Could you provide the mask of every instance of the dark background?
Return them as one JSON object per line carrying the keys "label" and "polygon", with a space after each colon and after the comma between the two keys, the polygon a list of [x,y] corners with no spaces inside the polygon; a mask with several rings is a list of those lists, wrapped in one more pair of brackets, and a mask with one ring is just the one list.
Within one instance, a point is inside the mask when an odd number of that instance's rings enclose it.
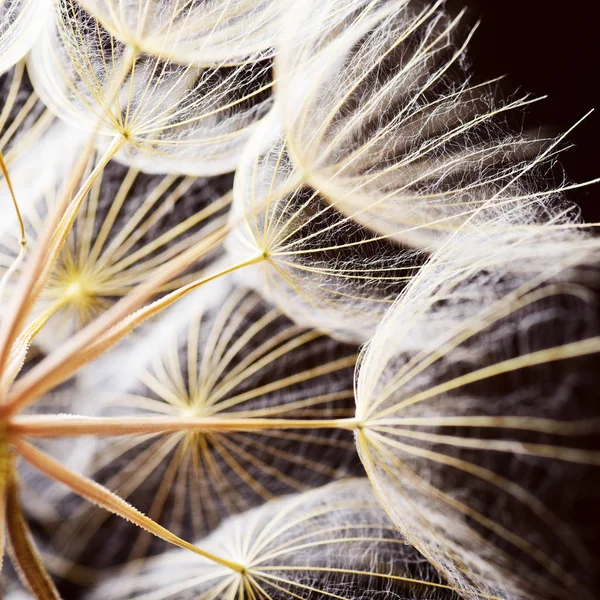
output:
{"label": "dark background", "polygon": [[[546,99],[529,107],[524,118],[524,127],[535,132],[543,125],[545,133],[556,135],[567,130],[593,107],[597,110],[575,129],[566,140],[572,146],[562,154],[560,161],[569,179],[580,182],[600,177],[600,94],[596,91],[600,86],[600,24],[597,14],[597,0],[571,0],[560,2],[556,0],[448,0],[448,6],[452,12],[458,12],[463,6],[468,8],[467,21],[471,23],[481,20],[481,24],[470,46],[469,56],[476,79],[507,75],[502,85],[504,93],[511,94],[515,91],[530,93],[534,96],[549,95]],[[570,192],[568,197],[582,206],[584,217],[589,221],[600,221],[600,183],[583,190]]]}

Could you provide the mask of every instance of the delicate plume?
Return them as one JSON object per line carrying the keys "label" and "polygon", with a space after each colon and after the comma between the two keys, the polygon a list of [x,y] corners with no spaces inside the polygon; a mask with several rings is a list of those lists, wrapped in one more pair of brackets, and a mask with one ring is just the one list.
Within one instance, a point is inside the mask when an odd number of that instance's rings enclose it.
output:
{"label": "delicate plume", "polygon": [[525,229],[516,234],[472,240],[469,235],[458,237],[433,259],[390,310],[363,355],[357,381],[357,420],[362,424],[357,440],[360,457],[384,506],[404,535],[455,585],[468,591],[468,599],[487,594],[504,598],[594,598],[599,583],[593,557],[598,553],[598,540],[586,525],[599,500],[594,480],[599,476],[598,411],[592,399],[598,396],[597,368],[600,345],[598,246],[596,240],[568,231]]}
{"label": "delicate plume", "polygon": [[339,338],[362,342],[369,337],[387,307],[415,273],[423,259],[421,252],[403,247],[385,239],[340,212],[316,191],[303,183],[287,151],[285,140],[277,134],[276,114],[274,112],[258,130],[246,149],[234,183],[234,202],[231,219],[232,231],[228,244],[229,253],[239,262],[259,256],[256,266],[242,270],[241,276],[278,305],[293,319],[302,324],[319,327]]}
{"label": "delicate plume", "polygon": [[[55,347],[93,319],[142,282],[152,277],[158,268],[224,224],[224,214],[230,203],[228,189],[231,184],[229,176],[211,180],[188,177],[150,175],[116,164],[109,164],[93,184],[83,203],[73,227],[43,290],[35,314],[40,329],[50,321],[37,338],[48,349]],[[24,212],[30,245],[35,248],[36,238],[40,237],[44,221],[55,203],[55,195],[48,192],[45,198]],[[208,262],[204,260],[191,265],[187,271],[163,288],[157,290],[157,296],[198,277]],[[11,264],[18,251],[13,235],[0,240],[0,257],[3,267]],[[16,281],[25,264],[12,277]],[[14,281],[10,289],[15,292]],[[92,160],[87,172],[92,170]]]}
{"label": "delicate plume", "polygon": [[[501,100],[494,81],[477,86],[466,68],[465,48],[472,34],[444,12],[444,1],[396,0],[41,0],[0,2],[0,236],[0,563],[8,546],[17,577],[36,599],[225,600],[458,600],[592,600],[600,596],[598,523],[600,292],[600,247],[559,192],[578,185],[554,184],[551,166],[564,138],[539,140],[508,132],[509,112],[526,106],[532,99]],[[41,7],[40,34],[33,34],[31,12]],[[355,371],[357,344],[369,341]],[[370,479],[341,481],[358,470]],[[13,594],[14,573],[0,594]]]}
{"label": "delicate plume", "polygon": [[278,100],[281,107],[286,150],[295,166],[298,179],[324,196],[331,206],[382,235],[412,246],[432,246],[446,233],[468,223],[473,227],[495,220],[501,225],[533,220],[541,197],[515,184],[533,166],[527,159],[536,155],[540,142],[507,132],[504,115],[531,102],[528,98],[509,101],[496,100],[496,82],[473,85],[465,64],[465,49],[471,35],[458,34],[462,14],[451,20],[441,8],[444,2],[438,1],[417,11],[414,1],[316,0],[298,3],[287,24],[276,60]]}
{"label": "delicate plume", "polygon": [[143,565],[139,571],[131,570],[100,585],[98,590],[85,597],[89,600],[129,600],[154,597],[175,600],[186,600],[194,598],[225,600],[236,598],[269,598],[276,600],[331,597],[340,600],[382,600],[390,598],[455,600],[459,597],[441,583],[432,569],[389,523],[374,497],[366,480],[347,480],[308,493],[282,498],[229,521],[202,542],[212,551],[242,568],[238,571],[206,561],[182,552],[169,552]]}
{"label": "delicate plume", "polygon": [[337,336],[365,341],[385,310],[424,261],[424,251],[434,248],[459,227],[477,229],[486,226],[502,229],[548,221],[553,215],[556,192],[532,187],[533,174],[554,153],[556,142],[541,150],[541,142],[507,134],[503,114],[527,104],[527,99],[501,103],[493,100],[492,85],[472,86],[464,68],[464,45],[454,45],[459,18],[450,21],[437,3],[417,13],[409,2],[332,1],[300,4],[289,19],[275,63],[277,75],[277,106],[249,141],[236,174],[230,250],[242,259],[261,254],[266,260],[254,267],[253,284],[300,322],[318,326]]}
{"label": "delicate plume", "polygon": [[168,60],[201,66],[210,66],[263,59],[272,54],[286,4],[286,0],[191,0],[187,2],[174,2],[170,0],[136,0],[125,5],[115,0],[82,0],[81,5],[96,17],[111,34],[124,43],[138,48],[143,52]]}
{"label": "delicate plume", "polygon": [[0,5],[0,74],[4,73],[24,57],[33,45],[50,14],[48,0],[1,0]]}
{"label": "delicate plume", "polygon": [[[197,538],[212,532],[224,517],[249,509],[275,497],[321,485],[343,475],[359,465],[350,433],[338,430],[310,431],[311,420],[347,418],[353,414],[353,371],[357,349],[330,340],[318,331],[300,329],[253,292],[226,286],[220,290],[211,285],[202,296],[188,300],[183,314],[173,311],[125,350],[136,358],[128,361],[126,370],[118,366],[124,355],[118,352],[101,363],[101,372],[122,373],[113,383],[101,379],[101,384],[79,386],[75,393],[86,398],[84,402],[73,399],[72,410],[104,417],[115,416],[145,424],[172,422],[176,430],[158,435],[131,435],[116,439],[97,440],[93,445],[83,437],[72,450],[76,455],[90,455],[85,472],[170,530]],[[53,543],[56,553],[97,569],[166,549],[162,543],[132,529],[131,525],[102,511],[71,499],[60,502],[68,512]],[[100,554],[95,551],[109,530],[116,543]],[[286,429],[277,428],[277,419],[290,420]],[[299,420],[300,430],[293,430],[293,420]],[[111,393],[95,391],[100,385]]]}
{"label": "delicate plume", "polygon": [[100,145],[112,143],[110,157],[122,147],[118,160],[149,172],[173,172],[207,176],[233,171],[254,123],[266,114],[270,105],[270,72],[268,63],[261,62],[223,68],[202,68],[161,61],[117,40],[73,0],[55,0],[54,5],[54,25],[46,28],[29,57],[30,72],[36,90],[57,116],[91,132],[98,130]]}

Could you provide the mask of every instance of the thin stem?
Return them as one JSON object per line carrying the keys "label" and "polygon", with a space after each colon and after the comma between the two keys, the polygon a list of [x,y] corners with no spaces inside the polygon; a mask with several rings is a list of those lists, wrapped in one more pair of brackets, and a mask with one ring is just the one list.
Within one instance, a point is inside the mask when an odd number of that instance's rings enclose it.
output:
{"label": "thin stem", "polygon": [[[6,319],[3,323],[3,330],[0,336],[0,377],[3,373],[9,354],[10,348],[17,336],[22,323],[33,306],[42,290],[76,217],[78,211],[91,187],[106,165],[118,151],[126,141],[122,138],[117,138],[113,142],[64,211],[60,210],[65,200],[60,200],[52,218],[48,221],[42,238],[37,246],[37,250],[17,294],[15,294],[15,302]],[[87,163],[88,153],[84,152],[85,163]],[[82,172],[85,165],[78,164]],[[91,155],[92,147],[87,149]]]}
{"label": "thin stem", "polygon": [[205,551],[182,539],[149,518],[115,494],[92,480],[84,476],[67,469],[48,455],[29,444],[15,437],[11,441],[17,451],[24,459],[41,472],[53,480],[61,483],[74,491],[77,495],[110,512],[129,521],[163,540],[199,555],[214,563],[219,564],[236,572],[244,572],[243,566]]}
{"label": "thin stem", "polygon": [[20,232],[20,237],[19,241],[20,247],[19,253],[11,265],[0,279],[0,301],[1,303],[6,284],[22,262],[25,256],[27,243],[24,222],[18,204],[10,176],[7,167],[5,163],[3,154],[0,148],[0,169],[4,175],[16,214],[18,221]]}
{"label": "thin stem", "polygon": [[43,562],[35,546],[28,526],[20,505],[17,481],[13,475],[8,483],[6,503],[7,530],[12,550],[13,559],[17,571],[22,582],[38,600],[60,600],[60,596],[52,580],[44,566]]}
{"label": "thin stem", "polygon": [[[7,405],[0,405],[0,416],[4,417],[15,412],[20,408],[33,402],[41,395],[66,378],[81,366],[100,354],[102,350],[98,350],[98,345],[106,348],[107,341],[106,336],[110,335],[111,329],[127,319],[150,297],[158,292],[161,286],[191,264],[221,244],[228,232],[228,227],[223,227],[207,236],[202,242],[187,250],[164,265],[154,273],[152,278],[140,285],[100,317],[80,331],[18,381],[15,385]],[[86,359],[82,360],[85,353]]]}
{"label": "thin stem", "polygon": [[22,246],[26,245],[26,239],[24,222],[22,218],[10,176],[4,160],[4,156],[2,151],[0,148],[0,169],[4,175],[18,220],[20,231],[20,243]]}
{"label": "thin stem", "polygon": [[153,417],[113,417],[105,418],[62,415],[22,415],[13,418],[7,425],[7,430],[10,436],[40,437],[45,438],[85,436],[89,435],[112,436],[179,432],[250,431],[270,429],[282,430],[291,429],[332,429],[355,430],[359,427],[358,421],[352,418],[332,419],[284,419],[250,418],[209,417],[201,418]]}
{"label": "thin stem", "polygon": [[[11,397],[2,414],[4,416],[10,416],[33,402],[43,394],[67,379],[79,368],[95,359],[110,348],[143,322],[159,313],[192,291],[211,281],[237,270],[264,260],[264,256],[260,255],[201,279],[195,281],[174,291],[160,299],[131,314],[125,316],[113,325],[109,320],[109,325],[76,352],[71,351],[66,359],[58,361],[58,365],[52,365],[47,368],[43,376],[34,377],[31,382],[23,378],[23,386],[15,385],[15,394]],[[29,375],[38,375],[32,371]],[[44,361],[51,363],[52,354],[49,361]]]}

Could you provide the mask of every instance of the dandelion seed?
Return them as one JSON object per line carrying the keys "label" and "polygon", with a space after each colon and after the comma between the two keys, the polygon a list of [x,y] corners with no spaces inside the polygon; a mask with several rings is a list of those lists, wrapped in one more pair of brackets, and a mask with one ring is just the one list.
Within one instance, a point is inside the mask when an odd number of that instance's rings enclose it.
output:
{"label": "dandelion seed", "polygon": [[126,573],[105,582],[87,597],[91,600],[156,597],[165,598],[203,598],[226,599],[243,597],[278,599],[332,597],[347,600],[358,598],[382,599],[391,597],[414,598],[459,598],[441,582],[428,564],[409,546],[405,545],[401,537],[390,525],[365,480],[351,480],[327,486],[311,492],[282,498],[227,521],[202,543],[244,566],[243,573],[236,573],[179,552],[169,552],[143,565],[140,572]]}
{"label": "dandelion seed", "polygon": [[[280,430],[276,427],[254,430],[252,424],[263,420],[300,419],[304,425],[314,420],[346,418],[353,414],[353,368],[357,349],[332,341],[318,331],[302,330],[252,292],[227,286],[220,290],[210,287],[203,298],[190,298],[183,314],[176,310],[126,351],[136,357],[116,382],[84,385],[75,392],[86,397],[85,403],[74,401],[71,410],[103,417],[165,418],[182,422],[181,430],[170,434],[129,436],[92,442],[81,438],[71,452],[81,455],[94,448],[84,471],[175,533],[189,532],[197,539],[212,531],[223,518],[287,493],[313,488],[354,470],[359,464],[350,435],[344,431]],[[134,534],[126,523],[109,517],[107,513],[66,498],[60,502],[70,517],[59,528],[53,544],[57,555],[74,559],[78,564],[101,568],[164,550],[164,545]],[[100,555],[94,550],[109,531],[118,542]],[[118,373],[119,351],[98,368],[104,372]],[[248,420],[249,428],[228,429],[229,420]],[[94,389],[112,387],[112,393],[97,394]],[[170,343],[165,344],[165,331],[169,331]],[[198,424],[186,431],[186,423]]]}
{"label": "dandelion seed", "polygon": [[204,176],[225,173],[234,169],[253,125],[265,115],[271,105],[269,65],[262,62],[236,67],[202,68],[161,61],[117,40],[73,0],[56,0],[54,26],[46,28],[29,57],[29,66],[34,86],[44,101],[58,117],[91,132],[98,131],[100,144],[113,142],[111,155],[117,153],[117,160],[148,172],[174,172]]}
{"label": "dandelion seed", "polygon": [[265,58],[272,54],[285,4],[278,0],[193,0],[183,3],[169,1],[155,2],[139,0],[124,6],[113,0],[84,0],[83,7],[96,17],[111,34],[121,41],[146,53],[177,62],[208,66],[250,61]]}
{"label": "dandelion seed", "polygon": [[[210,180],[187,177],[148,175],[110,163],[91,187],[43,291],[34,316],[50,323],[36,339],[47,349],[55,347],[140,283],[152,277],[154,271],[164,263],[222,225],[224,211],[228,208],[230,200],[226,191],[230,185],[229,178]],[[46,215],[51,211],[55,198],[49,194],[28,214],[33,244],[42,230]],[[197,277],[208,262],[209,258],[194,265],[164,289],[157,291],[157,295]],[[0,254],[3,264],[10,264],[14,253],[11,245],[3,244],[7,249]]]}
{"label": "dandelion seed", "polygon": [[[505,122],[506,114],[528,105],[530,98],[502,102],[495,97],[494,81],[475,85],[465,66],[465,49],[474,31],[470,32],[462,43],[458,43],[461,16],[451,20],[442,9],[443,2],[435,2],[417,11],[413,2],[330,1],[299,4],[288,24],[276,63],[282,119],[288,149],[303,181],[318,191],[338,209],[374,230],[413,246],[429,246],[468,220],[473,224],[499,219],[498,225],[509,225],[512,206],[517,205],[516,217],[522,221],[540,205],[531,198],[508,197],[517,191],[509,185],[534,156],[540,141],[509,134]],[[478,218],[474,223],[471,215],[484,203],[489,205],[487,211],[478,210]],[[488,202],[496,194],[501,194],[495,203]]]}
{"label": "dandelion seed", "polygon": [[232,232],[228,240],[228,249],[234,261],[241,263],[258,255],[256,265],[240,270],[240,276],[245,283],[255,287],[284,310],[289,317],[306,326],[318,327],[341,339],[361,341],[367,338],[387,307],[416,272],[424,257],[421,251],[406,248],[384,239],[338,211],[314,190],[299,181],[283,140],[279,139],[271,146],[275,118],[270,118],[260,127],[247,147],[234,183],[234,202],[231,220]]}
{"label": "dandelion seed", "polygon": [[288,22],[275,63],[278,89],[277,108],[256,132],[236,174],[234,223],[243,220],[231,239],[232,252],[241,259],[262,253],[268,261],[255,267],[254,284],[300,322],[326,328],[335,335],[365,341],[385,309],[417,271],[426,250],[432,250],[457,228],[492,226],[499,229],[546,221],[557,192],[535,190],[530,182],[536,169],[552,156],[553,145],[540,153],[538,141],[505,133],[504,114],[527,105],[528,99],[496,104],[491,85],[473,85],[463,67],[465,44],[453,45],[459,19],[450,20],[436,3],[417,13],[409,2],[330,2],[299,5]]}
{"label": "dandelion seed", "polygon": [[419,275],[386,316],[361,360],[357,384],[357,419],[362,424],[357,440],[362,461],[379,496],[402,533],[457,587],[470,590],[466,597],[475,598],[484,593],[502,597],[593,598],[598,587],[594,558],[598,551],[597,542],[589,532],[589,520],[597,501],[594,484],[600,463],[597,435],[600,424],[596,405],[589,401],[597,395],[596,365],[600,344],[597,307],[598,282],[596,241],[575,233],[531,232],[471,242],[468,235],[447,246]]}

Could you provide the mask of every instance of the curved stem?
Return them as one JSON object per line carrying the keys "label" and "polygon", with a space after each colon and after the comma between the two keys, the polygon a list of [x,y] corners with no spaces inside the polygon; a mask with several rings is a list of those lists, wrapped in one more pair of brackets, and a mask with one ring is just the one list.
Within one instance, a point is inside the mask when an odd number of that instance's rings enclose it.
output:
{"label": "curved stem", "polygon": [[[122,138],[116,138],[63,212],[62,207],[64,201],[59,202],[52,218],[47,223],[44,234],[37,247],[37,251],[33,258],[15,297],[15,301],[4,322],[0,336],[0,377],[4,371],[11,347],[17,336],[22,323],[33,306],[41,291],[74,222],[79,209],[91,187],[106,165],[118,151],[126,141]],[[84,159],[86,164],[93,148],[88,146],[79,163]],[[79,164],[75,172],[83,171],[85,164]]]}
{"label": "curved stem", "polygon": [[27,243],[25,232],[25,226],[18,204],[8,169],[5,163],[3,154],[0,148],[0,168],[5,178],[16,214],[20,231],[20,237],[19,242],[20,246],[20,250],[16,258],[8,269],[0,279],[0,302],[1,302],[6,284],[22,262],[25,255]]}
{"label": "curved stem", "polygon": [[19,576],[23,583],[32,593],[37,600],[60,600],[60,596],[51,578],[46,569],[34,543],[26,520],[24,516],[20,505],[17,481],[13,475],[8,483],[7,490],[6,505],[7,531],[12,551],[12,558]]}
{"label": "curved stem", "polygon": [[2,569],[5,550],[5,542],[7,510],[7,500],[9,483],[12,476],[12,459],[9,447],[5,438],[5,432],[2,430],[0,434],[0,573]]}
{"label": "curved stem", "polygon": [[18,220],[20,231],[20,242],[22,246],[26,244],[25,228],[21,213],[17,202],[12,183],[7,167],[4,160],[4,156],[0,148],[0,169],[4,175]]}

